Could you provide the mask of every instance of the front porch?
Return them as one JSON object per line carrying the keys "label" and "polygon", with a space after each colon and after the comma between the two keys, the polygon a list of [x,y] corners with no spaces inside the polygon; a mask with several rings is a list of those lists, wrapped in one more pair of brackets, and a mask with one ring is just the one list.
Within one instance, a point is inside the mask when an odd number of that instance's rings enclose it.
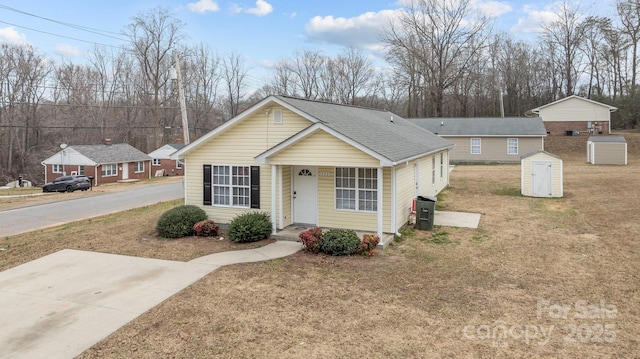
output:
{"label": "front porch", "polygon": [[[311,226],[302,224],[293,224],[283,228],[285,229],[278,230],[276,234],[272,234],[271,237],[278,240],[294,241],[299,242],[299,234],[304,231],[310,228],[312,228],[315,226]],[[389,233],[384,233],[380,238],[380,242],[377,247],[380,249],[385,249],[394,239],[394,235]],[[361,231],[356,231],[357,236],[362,239],[364,234],[373,234],[373,232]],[[323,228],[323,230],[327,230],[331,228]]]}

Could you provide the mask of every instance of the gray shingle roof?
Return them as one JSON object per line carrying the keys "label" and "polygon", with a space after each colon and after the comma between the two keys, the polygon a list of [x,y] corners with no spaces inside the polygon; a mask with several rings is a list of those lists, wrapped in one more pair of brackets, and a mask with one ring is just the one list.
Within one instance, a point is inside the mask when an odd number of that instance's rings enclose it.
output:
{"label": "gray shingle roof", "polygon": [[626,139],[624,137],[620,136],[590,136],[587,141],[596,142],[600,142],[619,143],[626,143]]}
{"label": "gray shingle roof", "polygon": [[507,117],[503,118],[432,118],[410,119],[420,126],[432,132],[441,136],[546,136],[546,131],[541,117]]}
{"label": "gray shingle roof", "polygon": [[385,157],[392,161],[400,161],[452,146],[452,143],[424,129],[412,122],[402,118],[388,111],[350,106],[282,96],[275,97],[304,113],[333,130]]}
{"label": "gray shingle roof", "polygon": [[172,147],[177,150],[183,149],[182,148],[186,145],[182,144],[170,144],[168,145]]}
{"label": "gray shingle roof", "polygon": [[81,145],[69,146],[74,150],[80,153],[98,164],[126,162],[134,162],[151,160],[151,157],[128,144],[112,144],[110,145],[100,144],[98,145]]}

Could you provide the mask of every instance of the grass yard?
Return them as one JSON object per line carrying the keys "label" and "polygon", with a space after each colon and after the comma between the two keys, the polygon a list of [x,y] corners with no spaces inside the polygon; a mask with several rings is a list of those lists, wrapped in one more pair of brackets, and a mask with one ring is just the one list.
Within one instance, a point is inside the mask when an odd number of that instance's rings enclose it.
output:
{"label": "grass yard", "polygon": [[[630,145],[629,166],[593,166],[585,163],[584,147],[562,152],[564,138],[549,138],[548,149],[564,158],[564,199],[527,198],[519,196],[520,165],[457,166],[451,175],[451,186],[441,198],[447,210],[483,213],[479,229],[437,228],[432,232],[406,229],[402,238],[374,257],[333,257],[300,253],[282,259],[222,267],[141,316],[82,354],[79,358],[409,358],[635,358],[640,354],[640,277],[639,210],[640,151]],[[63,248],[72,248],[185,261],[212,252],[242,248],[225,240],[193,238],[159,242],[152,231],[159,214],[178,203],[168,203],[29,234],[1,239],[0,269],[5,269]]]}

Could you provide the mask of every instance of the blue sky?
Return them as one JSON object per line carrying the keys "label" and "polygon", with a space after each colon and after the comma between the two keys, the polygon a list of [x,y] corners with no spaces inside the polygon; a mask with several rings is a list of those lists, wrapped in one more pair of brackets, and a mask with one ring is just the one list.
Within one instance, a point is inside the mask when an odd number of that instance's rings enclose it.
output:
{"label": "blue sky", "polygon": [[[185,32],[193,44],[206,43],[221,56],[235,51],[243,56],[250,71],[260,72],[279,60],[290,58],[295,50],[313,49],[331,55],[347,46],[363,49],[374,59],[380,59],[380,31],[399,8],[401,0],[213,0],[22,0],[0,0],[0,43],[29,43],[54,59],[81,62],[85,53],[97,43],[115,46],[124,45],[127,40],[119,34],[134,16],[158,6],[170,9],[173,15],[186,24]],[[552,17],[553,1],[536,0],[524,1],[492,0],[470,0],[474,10],[494,18],[496,30],[504,31],[519,39],[532,39],[538,26]],[[583,13],[607,15],[612,14],[614,0],[581,0],[576,2]],[[58,23],[60,22],[113,32],[109,38]],[[55,35],[44,34],[35,30],[47,32]],[[58,22],[48,21],[39,17],[47,18]]]}

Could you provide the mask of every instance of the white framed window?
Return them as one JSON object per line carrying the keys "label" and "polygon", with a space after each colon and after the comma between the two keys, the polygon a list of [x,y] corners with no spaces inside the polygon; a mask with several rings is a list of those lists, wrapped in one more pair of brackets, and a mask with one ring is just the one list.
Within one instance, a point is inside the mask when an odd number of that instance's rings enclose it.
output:
{"label": "white framed window", "polygon": [[444,168],[444,155],[441,151],[440,156],[440,176],[441,180],[443,178]]}
{"label": "white framed window", "polygon": [[435,154],[432,158],[432,184],[435,185],[436,181],[436,159]]}
{"label": "white framed window", "polygon": [[336,168],[335,173],[335,197],[336,209],[340,210],[377,211],[378,189],[378,180],[377,182],[378,169],[372,168]]}
{"label": "white framed window", "polygon": [[139,173],[144,172],[144,163],[143,161],[139,161],[134,163],[134,171],[135,173]]}
{"label": "white framed window", "polygon": [[471,138],[470,141],[470,153],[473,154],[481,154],[481,138]]}
{"label": "white framed window", "polygon": [[510,155],[517,155],[518,153],[518,138],[507,138],[507,154]]}
{"label": "white framed window", "polygon": [[181,164],[180,160],[176,160],[176,167],[177,169],[181,169],[182,167],[182,162]]}
{"label": "white framed window", "polygon": [[153,158],[152,165],[155,166],[160,166],[161,164],[161,159],[155,158]]}
{"label": "white framed window", "polygon": [[105,164],[101,166],[101,175],[104,177],[113,176],[117,176],[118,173],[117,168],[117,164]]}
{"label": "white framed window", "polygon": [[213,192],[212,199],[213,205],[217,205],[250,208],[250,166],[220,166],[214,165],[212,168],[212,186]]}
{"label": "white framed window", "polygon": [[52,167],[52,172],[55,173],[62,173],[62,167],[64,167],[60,164],[53,164]]}
{"label": "white framed window", "polygon": [[273,112],[273,123],[276,124],[282,124],[283,122],[282,109],[274,109]]}
{"label": "white framed window", "polygon": [[80,175],[85,175],[85,167],[84,165],[80,165],[79,164],[77,173]]}

